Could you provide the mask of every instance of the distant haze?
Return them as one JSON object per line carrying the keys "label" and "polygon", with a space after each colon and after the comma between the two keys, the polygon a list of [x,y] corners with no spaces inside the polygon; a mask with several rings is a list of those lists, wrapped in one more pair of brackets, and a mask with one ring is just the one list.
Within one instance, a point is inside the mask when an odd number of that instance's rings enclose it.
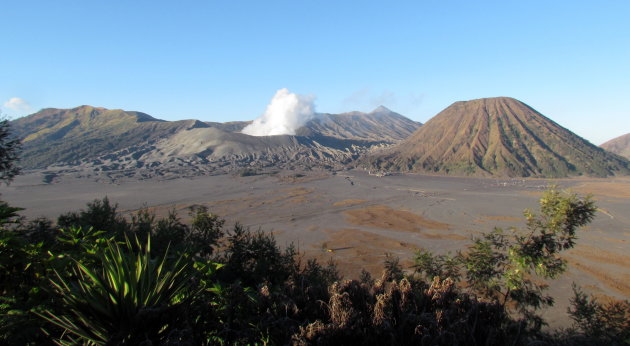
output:
{"label": "distant haze", "polygon": [[314,97],[290,93],[288,89],[284,88],[277,91],[273,97],[264,114],[256,119],[242,130],[242,133],[254,136],[287,135],[295,135],[297,130],[314,117]]}

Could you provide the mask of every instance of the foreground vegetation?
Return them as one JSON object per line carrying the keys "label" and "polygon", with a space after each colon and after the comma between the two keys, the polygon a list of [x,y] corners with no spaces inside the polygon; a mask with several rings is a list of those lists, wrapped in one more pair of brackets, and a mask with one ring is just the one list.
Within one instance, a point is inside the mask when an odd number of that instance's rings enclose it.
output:
{"label": "foreground vegetation", "polygon": [[574,246],[577,230],[592,220],[596,208],[590,200],[550,190],[543,196],[539,215],[527,211],[527,227],[523,230],[495,230],[474,241],[467,250],[452,256],[418,252],[414,268],[401,268],[396,259],[388,257],[381,277],[375,278],[363,271],[359,280],[342,280],[333,263],[324,264],[302,258],[293,247],[279,248],[272,235],[235,226],[227,230],[223,220],[201,207],[191,209],[191,224],[184,224],[174,212],[160,220],[144,209],[126,221],[107,199],[94,201],[84,210],[61,215],[54,227],[51,221],[42,219],[27,221],[17,216],[18,209],[4,203],[0,205],[0,338],[4,344],[295,344],[300,345],[317,344],[524,345],[534,341],[549,344],[630,344],[630,305],[627,301],[602,305],[576,288],[569,313],[575,322],[572,329],[543,333],[544,322],[537,312],[554,302],[546,293],[545,281],[561,274],[567,266],[558,253]]}

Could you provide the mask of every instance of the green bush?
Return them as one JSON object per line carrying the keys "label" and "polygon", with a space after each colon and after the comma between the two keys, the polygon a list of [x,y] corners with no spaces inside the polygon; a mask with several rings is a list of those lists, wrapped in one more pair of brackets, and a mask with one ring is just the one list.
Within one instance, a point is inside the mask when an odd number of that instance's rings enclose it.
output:
{"label": "green bush", "polygon": [[612,301],[605,304],[600,303],[593,296],[588,296],[578,287],[574,285],[574,296],[571,300],[571,305],[568,310],[569,315],[575,322],[574,327],[564,336],[575,343],[608,345],[621,344],[630,345],[630,301]]}
{"label": "green bush", "polygon": [[168,250],[152,258],[150,239],[145,245],[137,243],[133,245],[128,239],[122,246],[110,239],[98,254],[100,268],[89,267],[77,261],[71,278],[57,272],[55,278],[51,280],[56,292],[62,297],[63,309],[61,313],[49,311],[38,315],[67,331],[58,341],[61,343],[124,344],[134,345],[149,342],[153,344],[162,343],[168,339],[172,332],[185,323],[180,320],[183,315],[176,312],[187,299],[190,294],[191,279],[194,274],[188,262],[181,256],[172,258]]}

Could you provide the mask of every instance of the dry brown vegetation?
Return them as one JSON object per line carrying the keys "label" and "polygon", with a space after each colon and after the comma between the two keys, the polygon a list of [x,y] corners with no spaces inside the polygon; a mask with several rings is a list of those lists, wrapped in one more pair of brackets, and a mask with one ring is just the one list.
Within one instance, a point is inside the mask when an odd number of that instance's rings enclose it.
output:
{"label": "dry brown vegetation", "polygon": [[292,336],[292,345],[353,345],[357,344],[370,345],[436,345],[505,344],[508,340],[502,321],[505,315],[496,305],[478,301],[458,292],[457,287],[451,279],[440,280],[437,276],[429,286],[404,278],[397,281],[385,274],[371,285],[364,282],[352,281],[337,282],[330,286],[329,291],[330,299],[325,303],[328,311],[326,316],[307,325],[299,327],[299,332]]}

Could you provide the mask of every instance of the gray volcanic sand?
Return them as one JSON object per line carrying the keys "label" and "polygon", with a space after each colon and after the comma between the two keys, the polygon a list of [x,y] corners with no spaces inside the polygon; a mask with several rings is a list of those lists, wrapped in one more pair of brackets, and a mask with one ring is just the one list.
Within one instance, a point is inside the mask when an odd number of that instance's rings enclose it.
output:
{"label": "gray volcanic sand", "polygon": [[386,253],[399,257],[404,267],[410,268],[415,250],[425,249],[437,254],[465,249],[473,237],[497,227],[524,227],[523,209],[529,208],[536,211],[541,192],[551,183],[583,194],[593,193],[600,211],[593,222],[579,233],[578,245],[564,256],[569,262],[568,271],[561,278],[550,282],[550,292],[556,299],[556,306],[544,313],[551,326],[566,326],[570,323],[566,311],[573,281],[601,299],[630,299],[630,178],[560,180],[465,178],[411,175],[376,177],[358,169],[335,174],[320,172],[305,172],[303,177],[292,172],[245,177],[227,175],[163,180],[122,181],[115,183],[105,183],[90,179],[62,175],[50,183],[45,183],[45,173],[34,171],[20,176],[9,186],[0,188],[1,197],[12,205],[27,208],[21,213],[29,218],[44,216],[53,219],[63,212],[79,210],[88,202],[107,196],[119,205],[119,210],[128,215],[146,206],[159,215],[165,215],[172,208],[185,220],[188,216],[188,208],[193,205],[206,205],[210,211],[223,217],[230,223],[238,222],[249,227],[273,232],[280,245],[295,244],[306,258],[314,257],[322,261],[335,260],[346,278],[357,278],[362,267],[379,276]]}

